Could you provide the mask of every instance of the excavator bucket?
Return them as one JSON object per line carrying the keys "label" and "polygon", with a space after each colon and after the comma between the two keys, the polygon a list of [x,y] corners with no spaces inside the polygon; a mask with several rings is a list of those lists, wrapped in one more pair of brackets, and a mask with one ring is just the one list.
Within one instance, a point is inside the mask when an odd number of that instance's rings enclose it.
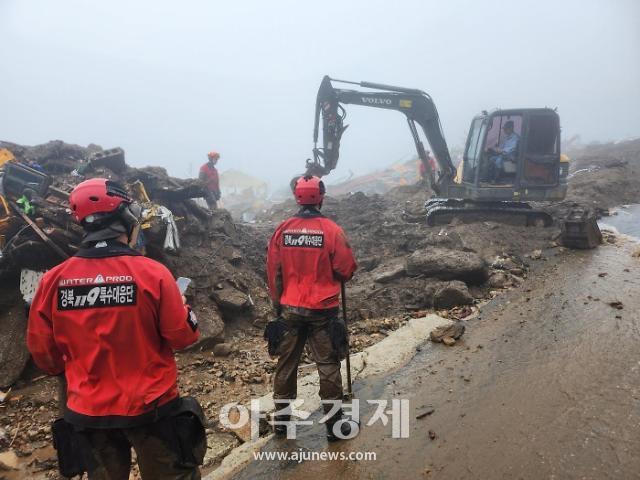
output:
{"label": "excavator bucket", "polygon": [[577,207],[572,209],[562,226],[561,241],[562,245],[569,248],[578,249],[591,249],[595,248],[602,243],[602,235],[598,225],[596,216],[593,210],[581,207]]}

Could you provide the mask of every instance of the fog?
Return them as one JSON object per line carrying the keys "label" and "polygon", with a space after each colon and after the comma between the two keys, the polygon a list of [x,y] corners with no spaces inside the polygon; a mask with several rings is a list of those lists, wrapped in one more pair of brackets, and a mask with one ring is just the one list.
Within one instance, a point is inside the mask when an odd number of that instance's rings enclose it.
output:
{"label": "fog", "polygon": [[[315,95],[323,75],[424,89],[435,99],[450,148],[463,145],[471,118],[481,110],[502,107],[558,107],[565,139],[578,134],[583,142],[615,140],[640,136],[640,2],[634,0],[449,1],[246,1],[242,2],[121,0],[98,2],[75,0],[0,0],[0,44],[1,86],[0,139],[25,144],[39,144],[56,138],[72,143],[123,147],[132,166],[160,165],[176,176],[194,176],[209,150],[221,151],[220,169],[236,168],[274,182],[284,182],[303,169],[305,159],[311,155]],[[348,130],[343,138],[339,169],[328,178],[337,179],[350,170],[360,174],[415,154],[405,120],[397,113],[348,105]]]}

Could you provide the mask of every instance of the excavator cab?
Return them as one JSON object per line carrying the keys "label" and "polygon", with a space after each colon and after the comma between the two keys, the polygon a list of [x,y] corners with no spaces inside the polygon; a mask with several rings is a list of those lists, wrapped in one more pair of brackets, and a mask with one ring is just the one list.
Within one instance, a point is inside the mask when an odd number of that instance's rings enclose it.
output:
{"label": "excavator cab", "polygon": [[555,111],[547,108],[521,109],[497,110],[490,113],[484,112],[472,119],[463,157],[462,174],[457,186],[451,186],[452,194],[458,198],[526,201],[530,200],[545,201],[560,200],[565,197],[567,187],[568,161],[560,152],[560,130],[559,117]]}

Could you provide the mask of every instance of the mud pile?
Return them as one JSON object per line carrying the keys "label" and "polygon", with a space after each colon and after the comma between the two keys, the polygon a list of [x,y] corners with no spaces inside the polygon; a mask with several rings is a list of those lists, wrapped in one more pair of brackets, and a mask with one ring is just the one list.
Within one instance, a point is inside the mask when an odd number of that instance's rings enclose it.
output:
{"label": "mud pile", "polygon": [[[558,247],[554,240],[560,232],[558,228],[530,228],[487,222],[429,227],[424,222],[424,202],[430,194],[422,185],[394,188],[385,196],[356,193],[338,198],[326,197],[322,212],[342,226],[352,246],[359,265],[359,270],[347,290],[353,320],[391,317],[432,309],[447,309],[472,304],[474,300],[490,297],[494,289],[519,284],[526,273],[532,251]],[[278,222],[294,214],[298,208],[292,200],[275,207],[257,220],[262,224],[271,225],[271,231]]]}
{"label": "mud pile", "polygon": [[604,210],[623,204],[640,202],[640,139],[615,143],[587,145],[574,150],[569,153],[572,162],[567,200],[585,203],[600,209]]}

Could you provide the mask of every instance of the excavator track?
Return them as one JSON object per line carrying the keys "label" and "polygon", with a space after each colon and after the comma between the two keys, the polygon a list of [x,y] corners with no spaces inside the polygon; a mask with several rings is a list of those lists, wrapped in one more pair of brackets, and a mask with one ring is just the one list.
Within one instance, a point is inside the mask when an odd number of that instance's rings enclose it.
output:
{"label": "excavator track", "polygon": [[471,220],[476,221],[492,221],[503,222],[510,220],[528,226],[550,227],[553,223],[553,218],[546,212],[534,209],[528,204],[523,202],[503,201],[476,201],[461,199],[430,199],[425,204],[427,225],[432,226],[449,224],[454,217],[460,218],[463,222]]}

